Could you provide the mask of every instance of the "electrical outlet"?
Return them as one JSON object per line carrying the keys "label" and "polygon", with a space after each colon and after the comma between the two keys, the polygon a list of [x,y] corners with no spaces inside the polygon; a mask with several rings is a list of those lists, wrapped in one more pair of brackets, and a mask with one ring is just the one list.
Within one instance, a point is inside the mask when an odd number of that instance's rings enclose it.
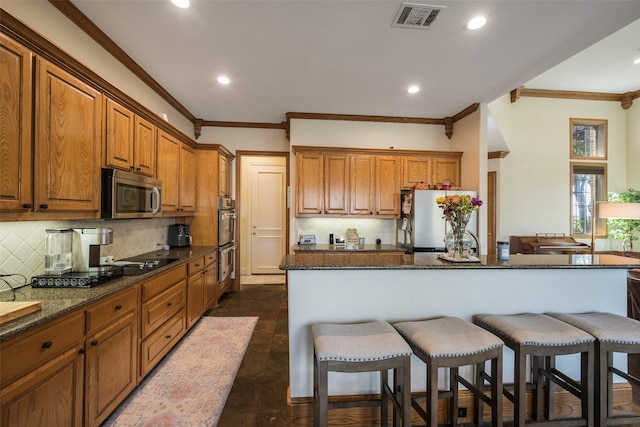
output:
{"label": "electrical outlet", "polygon": [[467,408],[465,407],[459,407],[458,410],[458,417],[463,417],[461,418],[467,417]]}

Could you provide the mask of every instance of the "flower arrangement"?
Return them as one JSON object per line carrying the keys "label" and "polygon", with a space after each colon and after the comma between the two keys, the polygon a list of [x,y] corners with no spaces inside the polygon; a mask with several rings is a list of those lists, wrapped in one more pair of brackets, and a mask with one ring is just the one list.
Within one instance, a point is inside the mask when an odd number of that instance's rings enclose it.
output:
{"label": "flower arrangement", "polygon": [[443,209],[444,217],[451,226],[453,239],[453,254],[449,255],[460,258],[469,256],[465,252],[463,240],[468,222],[472,213],[477,210],[483,203],[479,198],[468,195],[451,195],[437,198],[436,202],[439,207]]}

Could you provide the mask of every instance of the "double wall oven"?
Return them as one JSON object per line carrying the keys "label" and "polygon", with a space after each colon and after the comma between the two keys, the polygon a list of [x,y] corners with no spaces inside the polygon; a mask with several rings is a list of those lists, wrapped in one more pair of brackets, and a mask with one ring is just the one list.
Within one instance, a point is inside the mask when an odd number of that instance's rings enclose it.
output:
{"label": "double wall oven", "polygon": [[218,280],[221,283],[228,279],[235,279],[235,273],[236,234],[237,214],[235,208],[235,201],[231,199],[219,197],[218,200],[218,256],[219,263],[218,268]]}

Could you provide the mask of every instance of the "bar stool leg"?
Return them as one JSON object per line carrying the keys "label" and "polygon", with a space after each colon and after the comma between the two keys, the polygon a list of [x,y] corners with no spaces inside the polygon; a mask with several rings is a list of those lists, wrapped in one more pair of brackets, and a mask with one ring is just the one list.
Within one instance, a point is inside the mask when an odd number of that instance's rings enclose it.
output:
{"label": "bar stool leg", "polygon": [[[581,394],[583,398],[582,410],[583,418],[587,419],[587,426],[594,426],[595,399],[594,392],[594,365],[595,361],[594,350],[593,346],[590,352],[583,352],[581,355]],[[584,400],[584,396],[586,396],[586,403]]]}
{"label": "bar stool leg", "polygon": [[450,414],[449,418],[452,426],[458,426],[458,418],[457,409],[459,405],[458,390],[457,376],[459,371],[457,367],[450,367],[449,370],[450,375],[449,387],[452,394],[449,410]]}
{"label": "bar stool leg", "polygon": [[436,409],[438,405],[438,367],[435,361],[431,360],[427,365],[428,376],[427,381],[427,403],[426,412],[429,423],[427,427],[437,427],[438,423],[438,412]]}
{"label": "bar stool leg", "polygon": [[514,381],[515,385],[514,402],[514,423],[515,427],[525,427],[525,421],[526,379],[526,354],[519,346],[515,351],[515,360]]}
{"label": "bar stool leg", "polygon": [[[502,369],[503,365],[502,356],[502,351],[497,356],[491,360],[491,388],[492,404],[492,426],[503,426],[503,404],[502,391],[503,377]],[[480,415],[480,419],[482,419],[482,412]]]}
{"label": "bar stool leg", "polygon": [[[483,402],[478,396],[474,394],[474,421],[477,426],[482,425],[483,417]],[[485,363],[482,362],[475,365],[475,385],[478,390],[484,390],[484,381],[483,376]],[[492,367],[492,373],[495,372]],[[493,393],[492,396],[496,396]]]}
{"label": "bar stool leg", "polygon": [[318,362],[318,376],[319,380],[318,385],[318,410],[316,414],[314,414],[314,418],[318,417],[318,425],[314,427],[328,427],[328,364],[324,362]]}
{"label": "bar stool leg", "polygon": [[[388,399],[387,395],[386,390],[388,386],[388,371],[384,370],[379,372],[380,376],[380,393],[381,391],[380,401],[381,427],[387,427],[388,423]],[[394,418],[394,427],[395,425],[395,417]],[[395,415],[395,409],[393,414]]]}

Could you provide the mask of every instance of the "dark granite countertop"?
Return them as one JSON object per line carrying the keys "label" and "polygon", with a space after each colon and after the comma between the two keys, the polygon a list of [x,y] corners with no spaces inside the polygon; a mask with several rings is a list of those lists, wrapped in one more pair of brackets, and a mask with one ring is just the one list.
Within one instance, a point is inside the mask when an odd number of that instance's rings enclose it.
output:
{"label": "dark granite countertop", "polygon": [[[216,248],[215,246],[193,246],[181,248],[173,248],[168,251],[159,250],[128,258],[143,258],[154,259],[177,258],[177,261],[146,273],[134,276],[125,276],[91,288],[33,288],[29,286],[20,288],[15,291],[15,301],[42,301],[42,310],[10,321],[0,325],[0,342],[34,327],[44,324],[54,319],[128,287],[174,268],[185,262],[203,255]],[[0,292],[0,301],[12,301],[12,290]]]}
{"label": "dark granite countertop", "polygon": [[306,257],[296,260],[296,255],[285,255],[280,266],[280,270],[344,270],[357,269],[361,270],[374,269],[399,270],[420,269],[553,269],[617,268],[631,269],[640,267],[640,260],[635,258],[606,254],[597,254],[593,256],[589,254],[544,255],[540,254],[534,255],[510,255],[508,261],[502,261],[493,256],[481,256],[480,262],[451,262],[439,259],[436,253],[416,253],[411,255],[405,255],[396,263],[390,264],[387,259],[376,265],[350,265],[342,263],[338,265],[323,261],[310,263]]}
{"label": "dark granite countertop", "polygon": [[292,251],[297,252],[351,252],[398,252],[402,253],[406,252],[403,248],[399,248],[395,245],[387,244],[378,245],[374,244],[366,244],[361,246],[359,245],[357,249],[347,249],[345,245],[312,244],[302,245],[299,244],[292,246]]}

